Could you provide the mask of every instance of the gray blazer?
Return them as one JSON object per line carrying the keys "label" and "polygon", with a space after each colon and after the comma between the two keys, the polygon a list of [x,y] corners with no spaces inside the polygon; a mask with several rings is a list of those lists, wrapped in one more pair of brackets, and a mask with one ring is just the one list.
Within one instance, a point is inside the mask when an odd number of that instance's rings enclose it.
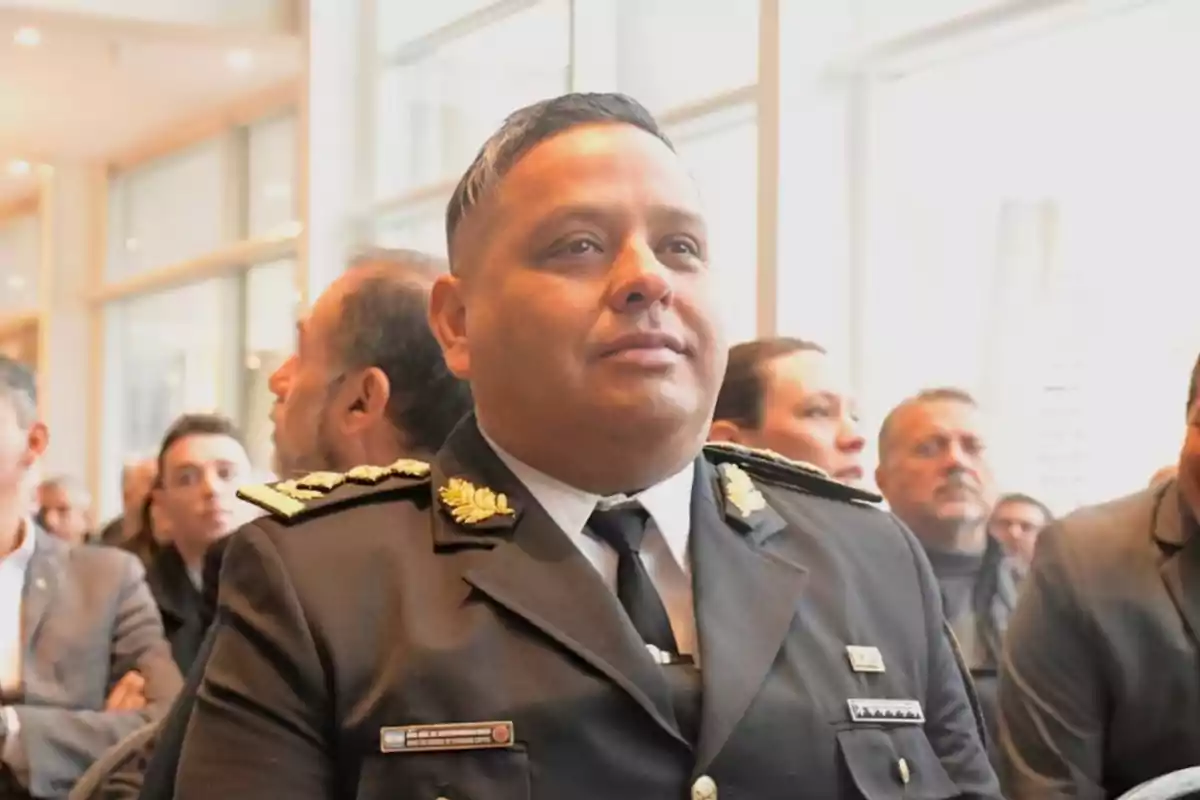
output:
{"label": "gray blazer", "polygon": [[[5,748],[8,766],[24,781],[31,795],[38,798],[63,797],[92,762],[147,721],[161,717],[183,683],[164,636],[161,619],[145,581],[143,567],[133,555],[110,547],[83,545],[73,548],[37,529],[35,550],[28,565],[25,587],[22,634],[25,640],[21,704],[13,706],[20,721],[18,739]],[[105,712],[106,698],[117,681],[131,669],[143,674],[148,705],[143,712]]]}
{"label": "gray blazer", "polygon": [[1044,532],[1009,629],[1000,684],[1002,775],[1006,795],[1021,800],[1116,797],[1155,777],[1200,762],[1200,528],[1182,506],[1176,482],[1073,513]]}

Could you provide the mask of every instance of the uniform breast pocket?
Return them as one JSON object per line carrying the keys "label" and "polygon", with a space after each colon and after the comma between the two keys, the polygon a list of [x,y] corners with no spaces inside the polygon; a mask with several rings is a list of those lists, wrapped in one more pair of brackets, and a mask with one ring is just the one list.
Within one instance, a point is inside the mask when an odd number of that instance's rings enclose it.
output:
{"label": "uniform breast pocket", "polygon": [[837,733],[838,745],[850,782],[864,800],[944,800],[960,796],[958,789],[947,773],[920,726],[897,726],[890,729],[864,727],[842,730]]}
{"label": "uniform breast pocket", "polygon": [[395,753],[372,755],[363,764],[356,799],[363,800],[529,800],[531,793],[528,756],[521,746],[501,749]]}

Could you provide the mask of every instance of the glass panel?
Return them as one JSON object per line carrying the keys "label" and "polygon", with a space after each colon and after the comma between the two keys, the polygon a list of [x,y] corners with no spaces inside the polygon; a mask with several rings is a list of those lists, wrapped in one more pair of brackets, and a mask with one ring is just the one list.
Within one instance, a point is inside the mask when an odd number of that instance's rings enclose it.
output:
{"label": "glass panel", "polygon": [[446,201],[439,201],[383,217],[376,222],[375,241],[381,247],[413,249],[441,257],[447,258],[447,244],[445,230],[445,213]]}
{"label": "glass panel", "polygon": [[995,418],[997,460],[1006,489],[1044,495],[1061,510],[1134,491],[1159,467],[1174,460],[1183,434],[1183,401],[1191,363],[1200,347],[1193,304],[1200,295],[1200,233],[1192,212],[1200,203],[1200,106],[1180,99],[1194,95],[1193,77],[1200,69],[1200,6],[1190,0],[1154,3],[880,85],[872,125],[865,302],[857,315],[863,336],[863,401],[872,407],[871,419],[921,385],[959,383],[980,394]]}
{"label": "glass panel", "polygon": [[[750,0],[616,0],[616,53],[618,90],[628,93],[655,112],[692,103],[757,82],[759,41],[759,1]],[[579,35],[587,36],[589,31],[580,31]]]}
{"label": "glass panel", "polygon": [[496,0],[442,0],[438,2],[419,3],[400,0],[373,0],[376,5],[378,32],[378,46],[381,53],[391,54],[404,45],[421,38],[474,12],[495,4]]}
{"label": "glass panel", "polygon": [[109,212],[109,255],[106,278],[117,280],[200,256],[227,244],[226,217],[226,177],[224,151],[221,140],[213,140],[147,164],[117,177],[110,185]]}
{"label": "glass panel", "polygon": [[288,115],[256,124],[249,129],[249,236],[254,237],[273,234],[286,234],[297,224],[294,184],[297,163],[296,148],[296,121],[294,116]]}
{"label": "glass panel", "polygon": [[243,382],[246,393],[245,415],[242,426],[252,464],[259,470],[269,470],[272,465],[273,448],[270,412],[275,399],[269,388],[269,377],[294,351],[299,292],[295,285],[294,262],[288,260],[256,266],[247,273],[245,299],[246,339],[244,345],[244,367],[246,371]]}
{"label": "glass panel", "polygon": [[859,0],[856,4],[858,11],[860,35],[867,39],[876,39],[909,33],[919,28],[945,22],[986,8],[1009,4],[1012,0]]}
{"label": "glass panel", "polygon": [[691,170],[699,186],[709,230],[711,268],[714,272],[727,334],[732,342],[754,338],[756,332],[757,278],[757,125],[755,109],[750,105],[719,112],[669,132],[680,154]]}
{"label": "glass panel", "polygon": [[[113,303],[105,309],[107,331],[104,416],[104,464],[118,465],[128,457],[155,454],[165,430],[178,415],[187,411],[218,411],[236,418],[239,410],[238,278],[216,278],[145,296]],[[104,470],[104,497],[119,497],[119,469]]]}
{"label": "glass panel", "polygon": [[508,115],[521,106],[564,92],[568,84],[569,44],[569,12],[566,0],[547,0],[456,40],[411,63],[388,67],[381,76],[377,102],[376,159],[376,192],[381,198],[401,194],[423,185],[457,179],[485,141]]}
{"label": "glass panel", "polygon": [[36,311],[39,307],[38,282],[40,259],[40,217],[34,213],[0,220],[0,314],[16,314]]}

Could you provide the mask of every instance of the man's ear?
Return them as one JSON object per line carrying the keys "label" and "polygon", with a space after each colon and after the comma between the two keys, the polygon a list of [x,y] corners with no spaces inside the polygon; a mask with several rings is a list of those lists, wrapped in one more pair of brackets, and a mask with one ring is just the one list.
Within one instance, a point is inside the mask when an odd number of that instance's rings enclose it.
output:
{"label": "man's ear", "polygon": [[884,461],[881,459],[874,472],[875,483],[880,493],[885,496],[888,494],[887,487],[888,472],[884,469]]}
{"label": "man's ear", "polygon": [[430,328],[441,347],[448,369],[457,377],[464,380],[470,378],[470,356],[466,325],[465,305],[463,301],[464,288],[461,280],[455,276],[443,274],[436,279],[431,291],[428,316]]}
{"label": "man's ear", "polygon": [[355,433],[368,429],[381,419],[385,418],[390,397],[390,382],[384,372],[377,367],[372,367],[347,376],[338,394],[337,400],[346,432]]}
{"label": "man's ear", "polygon": [[22,463],[25,468],[32,467],[47,450],[49,443],[49,432],[47,426],[38,420],[32,424],[27,435],[27,446],[22,458]]}
{"label": "man's ear", "polygon": [[742,437],[742,429],[735,423],[728,420],[714,420],[711,425],[708,440],[714,442],[727,442],[737,444],[743,444]]}

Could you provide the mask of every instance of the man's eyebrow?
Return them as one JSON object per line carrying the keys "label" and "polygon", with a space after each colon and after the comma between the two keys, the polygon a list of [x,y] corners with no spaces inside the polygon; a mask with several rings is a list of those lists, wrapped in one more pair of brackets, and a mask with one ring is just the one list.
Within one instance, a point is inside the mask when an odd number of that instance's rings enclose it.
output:
{"label": "man's eyebrow", "polygon": [[[536,229],[541,230],[574,219],[589,221],[597,221],[619,215],[626,215],[630,212],[628,205],[618,202],[582,202],[557,207],[537,223]],[[686,227],[705,227],[704,217],[697,211],[680,206],[656,204],[646,208],[646,215],[653,223],[679,225]]]}

